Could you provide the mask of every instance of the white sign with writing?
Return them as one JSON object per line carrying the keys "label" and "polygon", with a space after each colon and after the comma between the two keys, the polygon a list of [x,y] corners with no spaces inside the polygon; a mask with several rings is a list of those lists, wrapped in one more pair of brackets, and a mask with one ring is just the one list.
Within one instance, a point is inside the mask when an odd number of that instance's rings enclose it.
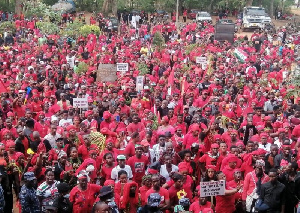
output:
{"label": "white sign with writing", "polygon": [[73,107],[76,108],[88,108],[88,102],[87,98],[73,98]]}
{"label": "white sign with writing", "polygon": [[201,197],[206,197],[210,196],[223,195],[225,194],[225,181],[213,181],[211,182],[200,182],[200,193]]}
{"label": "white sign with writing", "polygon": [[128,63],[117,63],[117,71],[123,72],[127,72],[128,70]]}
{"label": "white sign with writing", "polygon": [[144,76],[137,76],[136,81],[136,91],[140,92],[141,91],[143,90],[144,84]]}
{"label": "white sign with writing", "polygon": [[207,58],[205,57],[196,57],[196,62],[197,64],[201,64],[202,68],[202,69],[206,69],[208,62],[207,63]]}

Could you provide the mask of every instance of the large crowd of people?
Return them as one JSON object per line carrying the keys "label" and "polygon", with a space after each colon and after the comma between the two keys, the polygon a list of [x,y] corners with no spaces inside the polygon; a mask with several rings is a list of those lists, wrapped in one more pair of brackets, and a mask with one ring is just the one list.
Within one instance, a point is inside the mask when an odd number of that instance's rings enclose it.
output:
{"label": "large crowd of people", "polygon": [[[280,213],[295,213],[300,199],[300,177],[298,173],[300,162],[300,100],[296,93],[290,94],[290,89],[297,88],[298,70],[297,51],[299,40],[298,32],[291,25],[277,28],[276,35],[266,31],[256,31],[249,37],[236,35],[233,44],[214,40],[214,24],[189,21],[178,26],[173,21],[141,22],[134,20],[122,23],[118,32],[112,32],[109,28],[97,36],[92,32],[86,37],[80,36],[75,43],[56,34],[46,35],[36,28],[36,21],[13,15],[9,19],[16,25],[16,33],[7,28],[0,33],[0,90],[1,94],[0,119],[0,213],[10,213],[14,210],[23,213],[55,212],[60,213],[103,213],[110,212],[137,213],[169,213],[173,212],[212,213],[252,213],[257,212]],[[98,64],[128,63],[128,71],[117,72],[117,81],[104,83],[97,78]],[[199,183],[214,181],[226,185],[223,193],[206,197]],[[87,98],[87,108],[77,108],[73,102],[74,98]],[[87,72],[77,72],[80,62],[84,62],[89,66]],[[159,46],[156,40],[159,33],[164,40]],[[4,13],[1,20],[9,20]],[[103,24],[94,19],[92,24]],[[138,81],[140,75],[144,76],[142,82]]]}

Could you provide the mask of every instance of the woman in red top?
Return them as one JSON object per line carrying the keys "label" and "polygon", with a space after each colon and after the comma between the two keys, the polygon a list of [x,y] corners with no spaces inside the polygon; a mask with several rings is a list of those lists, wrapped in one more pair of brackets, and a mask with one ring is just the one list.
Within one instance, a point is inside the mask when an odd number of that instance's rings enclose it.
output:
{"label": "woman in red top", "polygon": [[69,199],[70,201],[73,205],[73,213],[82,213],[91,212],[96,196],[99,192],[101,188],[101,186],[94,184],[89,184],[88,181],[88,176],[84,170],[78,174],[78,185],[71,190]]}
{"label": "woman in red top", "polygon": [[231,213],[235,211],[235,196],[233,195],[239,191],[242,186],[243,185],[237,185],[237,187],[236,188],[232,188],[226,184],[226,177],[224,173],[220,172],[217,175],[218,181],[224,181],[226,185],[225,186],[225,195],[216,196],[216,206],[215,211],[219,213]]}
{"label": "woman in red top", "polygon": [[141,196],[138,191],[138,185],[137,183],[133,181],[125,184],[123,192],[123,195],[120,200],[121,202],[120,209],[123,210],[124,213],[136,213],[138,208],[140,204],[139,203],[141,199]]}
{"label": "woman in red top", "polygon": [[141,196],[141,202],[142,206],[146,205],[147,204],[147,200],[146,193],[150,188],[151,190],[152,184],[151,179],[151,175],[145,175],[142,179],[142,185],[139,189],[139,192]]}
{"label": "woman in red top", "polygon": [[105,163],[104,163],[102,167],[100,177],[101,175],[101,183],[103,183],[107,180],[111,180],[111,172],[112,170],[115,166],[114,159],[112,153],[109,152],[105,154],[103,158]]}

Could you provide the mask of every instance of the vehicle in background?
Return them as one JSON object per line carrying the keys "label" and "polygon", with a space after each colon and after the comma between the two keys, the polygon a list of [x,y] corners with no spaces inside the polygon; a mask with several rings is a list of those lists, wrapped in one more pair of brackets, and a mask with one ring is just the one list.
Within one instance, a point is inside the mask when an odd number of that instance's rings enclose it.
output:
{"label": "vehicle in background", "polygon": [[198,12],[201,12],[201,10],[196,9],[192,9],[188,11],[187,18],[190,19],[196,19],[196,16]]}
{"label": "vehicle in background", "polygon": [[266,12],[265,15],[264,23],[271,23],[272,21],[270,17]]}
{"label": "vehicle in background", "polygon": [[264,27],[264,22],[266,18],[266,13],[264,8],[260,7],[254,7],[250,6],[252,7],[244,7],[242,17],[243,17],[242,22],[242,26],[241,26],[243,31],[247,29],[263,29]]}
{"label": "vehicle in background", "polygon": [[217,21],[216,24],[234,24],[235,26],[235,32],[239,31],[238,30],[238,26],[234,23],[234,21],[230,19],[221,19]]}
{"label": "vehicle in background", "polygon": [[112,26],[112,31],[114,32],[118,32],[118,28],[119,24],[118,19],[115,17],[109,17],[110,22],[111,20]]}
{"label": "vehicle in background", "polygon": [[166,20],[169,18],[168,12],[167,12],[164,10],[156,10],[157,15],[158,17],[163,19]]}
{"label": "vehicle in background", "polygon": [[206,22],[211,23],[212,23],[212,19],[211,15],[207,12],[201,11],[202,12],[198,12],[196,16],[196,21],[199,23],[206,21]]}

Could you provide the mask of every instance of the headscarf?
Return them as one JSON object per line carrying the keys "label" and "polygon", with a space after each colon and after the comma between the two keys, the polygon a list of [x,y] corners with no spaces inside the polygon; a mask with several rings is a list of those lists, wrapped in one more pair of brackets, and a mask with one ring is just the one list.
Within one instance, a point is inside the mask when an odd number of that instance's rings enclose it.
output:
{"label": "headscarf", "polygon": [[[121,200],[120,210],[121,209],[125,209],[127,208],[127,204],[130,203],[130,205],[137,205],[139,203],[138,188],[138,184],[136,182],[132,181],[133,182],[126,183],[123,190],[123,196]],[[129,195],[130,191],[130,189],[133,185],[134,186],[136,187],[135,196],[135,197],[130,199]]]}

